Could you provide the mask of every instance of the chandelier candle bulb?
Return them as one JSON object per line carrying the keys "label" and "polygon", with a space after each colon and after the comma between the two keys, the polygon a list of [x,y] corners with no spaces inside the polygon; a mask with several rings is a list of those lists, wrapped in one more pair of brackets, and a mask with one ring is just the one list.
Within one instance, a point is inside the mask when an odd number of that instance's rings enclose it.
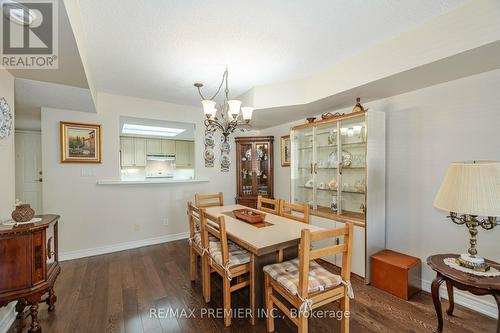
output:
{"label": "chandelier candle bulb", "polygon": [[216,102],[212,100],[203,100],[202,102],[204,114],[207,116],[215,116],[216,106]]}
{"label": "chandelier candle bulb", "polygon": [[241,108],[242,114],[243,119],[247,121],[251,120],[254,108],[252,107],[246,106]]}
{"label": "chandelier candle bulb", "polygon": [[233,116],[234,118],[238,117],[240,111],[240,107],[242,103],[240,100],[228,100],[227,103],[229,107],[229,114]]}

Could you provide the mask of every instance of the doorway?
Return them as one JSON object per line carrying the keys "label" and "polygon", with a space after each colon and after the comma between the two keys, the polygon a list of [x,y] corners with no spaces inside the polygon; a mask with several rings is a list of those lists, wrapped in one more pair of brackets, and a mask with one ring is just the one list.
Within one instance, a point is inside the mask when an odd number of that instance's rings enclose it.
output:
{"label": "doorway", "polygon": [[15,161],[16,183],[16,198],[26,203],[29,203],[35,211],[35,214],[43,214],[42,192],[43,182],[42,160],[41,143],[41,132],[35,131],[15,131],[15,151],[16,157]]}

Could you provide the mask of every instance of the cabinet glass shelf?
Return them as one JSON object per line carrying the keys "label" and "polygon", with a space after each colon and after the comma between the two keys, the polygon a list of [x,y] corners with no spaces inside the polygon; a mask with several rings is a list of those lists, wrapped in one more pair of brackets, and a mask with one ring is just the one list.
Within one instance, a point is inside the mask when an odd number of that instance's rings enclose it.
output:
{"label": "cabinet glass shelf", "polygon": [[[363,191],[358,191],[346,190],[342,190],[342,192],[352,194],[363,194],[364,196],[365,192]],[[332,189],[326,188],[320,189],[322,188],[316,188],[316,190],[321,191],[332,192],[336,192],[339,190],[337,189]],[[299,186],[297,187],[308,189],[313,189],[312,187],[308,187],[303,185],[304,186]]]}
{"label": "cabinet glass shelf", "polygon": [[[343,167],[342,170],[346,170],[355,169],[355,170],[362,169],[366,169],[366,166],[352,166],[354,167],[348,166],[350,167]],[[338,167],[316,167],[316,170],[334,170],[338,169]],[[309,170],[311,168],[309,167],[298,167],[298,169],[305,169]]]}

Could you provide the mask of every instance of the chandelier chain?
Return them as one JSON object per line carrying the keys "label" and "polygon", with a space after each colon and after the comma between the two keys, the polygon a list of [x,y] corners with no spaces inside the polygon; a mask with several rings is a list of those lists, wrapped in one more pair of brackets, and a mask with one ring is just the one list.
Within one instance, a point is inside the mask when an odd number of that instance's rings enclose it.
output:
{"label": "chandelier chain", "polygon": [[[225,89],[226,100],[228,100],[229,91],[228,86],[228,71],[226,66],[226,69],[224,73],[221,81],[218,88],[211,98],[208,100],[213,100],[220,92],[224,83],[225,82],[226,82]],[[203,100],[204,100],[208,99],[204,97],[201,91],[201,87],[197,87],[198,92],[200,96]]]}

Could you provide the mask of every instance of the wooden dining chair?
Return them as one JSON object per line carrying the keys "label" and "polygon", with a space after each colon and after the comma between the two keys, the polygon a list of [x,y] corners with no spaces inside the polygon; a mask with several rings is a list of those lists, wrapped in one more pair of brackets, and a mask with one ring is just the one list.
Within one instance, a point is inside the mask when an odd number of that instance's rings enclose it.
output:
{"label": "wooden dining chair", "polygon": [[[344,228],[312,232],[307,229],[302,230],[300,247],[299,258],[281,263],[264,266],[265,299],[267,314],[267,332],[274,332],[274,319],[272,315],[275,304],[298,328],[298,333],[308,333],[308,319],[314,309],[335,301],[339,302],[342,313],[341,324],[341,333],[349,333],[349,318],[345,316],[350,308],[350,298],[354,297],[350,281],[353,231],[352,224],[346,223]],[[337,253],[342,253],[342,262],[341,275],[332,274],[313,260]],[[310,248],[311,242],[334,238],[343,236],[343,243],[312,250]],[[277,295],[279,295],[299,311],[294,311],[286,306]]]}
{"label": "wooden dining chair", "polygon": [[[254,259],[253,255],[227,239],[225,221],[223,215],[217,218],[201,211],[202,231],[202,242],[208,251],[208,255],[204,256],[203,260],[204,292],[204,298],[206,303],[210,302],[211,295],[210,274],[211,268],[223,278],[223,290],[224,326],[231,326],[231,293],[247,286],[251,287],[249,292],[250,298],[251,319],[252,325],[254,322],[254,272],[253,267]],[[217,241],[210,241],[210,236],[214,237]]]}
{"label": "wooden dining chair", "polygon": [[257,199],[257,209],[265,212],[277,215],[279,215],[279,209],[281,200],[279,199],[275,199],[265,198],[260,195],[259,195]]}
{"label": "wooden dining chair", "polygon": [[[201,221],[200,214],[202,210],[193,205],[191,201],[187,203],[188,210],[189,236],[189,254],[190,280],[195,282],[196,276],[197,259],[202,257],[204,252],[203,249],[201,233]],[[203,282],[203,273],[202,275],[202,284]]]}
{"label": "wooden dining chair", "polygon": [[208,195],[200,194],[195,194],[195,203],[196,207],[200,208],[204,208],[218,206],[223,206],[224,204],[223,192],[220,192],[216,194],[206,194]]}
{"label": "wooden dining chair", "polygon": [[[280,205],[279,211],[279,215],[291,219],[301,222],[309,224],[310,214],[310,209],[308,204],[306,203],[303,205],[295,204],[286,202],[285,200],[281,200]],[[302,214],[297,216],[297,213]]]}

